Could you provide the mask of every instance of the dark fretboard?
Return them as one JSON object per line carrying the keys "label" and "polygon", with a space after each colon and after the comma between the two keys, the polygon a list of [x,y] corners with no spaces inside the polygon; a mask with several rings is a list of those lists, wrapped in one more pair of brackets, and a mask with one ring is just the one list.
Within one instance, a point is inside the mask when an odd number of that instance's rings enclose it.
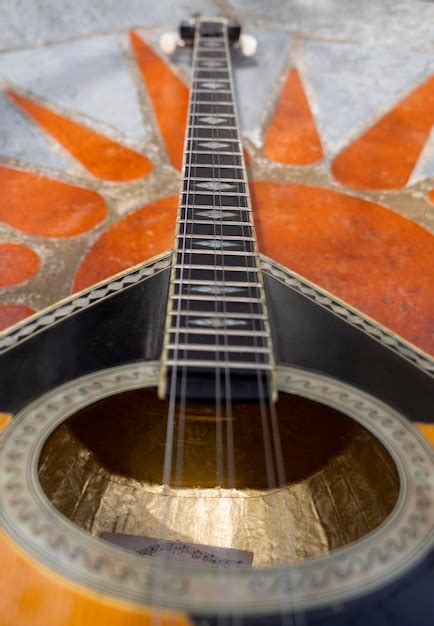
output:
{"label": "dark fretboard", "polygon": [[273,395],[272,382],[273,361],[268,321],[244,160],[238,129],[234,99],[230,55],[225,22],[219,21],[201,21],[198,26],[193,55],[193,74],[185,148],[182,189],[168,303],[160,395],[182,394],[190,399],[228,397],[238,400],[253,400],[268,399]]}

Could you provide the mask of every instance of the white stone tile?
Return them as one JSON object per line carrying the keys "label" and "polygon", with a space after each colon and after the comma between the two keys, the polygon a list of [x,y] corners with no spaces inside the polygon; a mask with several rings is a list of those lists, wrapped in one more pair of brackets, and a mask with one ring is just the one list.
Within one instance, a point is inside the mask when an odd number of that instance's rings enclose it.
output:
{"label": "white stone tile", "polygon": [[399,1],[393,0],[230,0],[230,5],[240,12],[245,19],[260,19],[284,27],[292,32],[298,32],[304,36],[339,41],[350,41],[373,45],[424,48],[434,47],[434,4],[427,2],[404,0]]}
{"label": "white stone tile", "polygon": [[217,15],[221,10],[210,0],[72,0],[68,2],[57,0],[3,0],[0,15],[0,50],[38,46],[48,42],[57,42],[85,35],[138,27],[146,27],[162,25],[177,28],[181,19],[188,19],[193,13],[200,12],[205,15]]}

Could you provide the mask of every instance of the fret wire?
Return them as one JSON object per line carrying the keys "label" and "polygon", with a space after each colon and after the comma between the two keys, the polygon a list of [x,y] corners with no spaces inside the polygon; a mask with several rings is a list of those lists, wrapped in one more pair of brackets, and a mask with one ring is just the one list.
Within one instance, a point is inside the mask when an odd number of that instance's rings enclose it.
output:
{"label": "fret wire", "polygon": [[190,177],[190,180],[202,182],[204,182],[221,181],[227,183],[237,183],[246,184],[246,182],[244,179],[222,178],[215,178],[211,179],[207,177]]}
{"label": "fret wire", "polygon": [[[195,166],[196,167],[208,167],[213,168],[213,165],[209,163],[205,163],[195,164],[192,163],[188,165],[191,167]],[[220,167],[222,168],[229,169],[239,169],[243,170],[243,166],[233,165],[224,165]],[[241,180],[242,179],[237,179],[237,181]]]}
{"label": "fret wire", "polygon": [[196,94],[204,92],[207,93],[211,93],[215,95],[220,94],[231,94],[231,90],[227,90],[221,89],[217,90],[211,89],[192,87],[192,91],[195,95]]}
{"label": "fret wire", "polygon": [[261,288],[263,286],[259,283],[252,283],[249,281],[242,282],[240,281],[211,281],[205,280],[191,279],[188,281],[181,281],[181,279],[174,279],[173,283],[178,285],[182,285],[188,282],[193,285],[206,286],[226,286],[243,287],[247,284],[254,287]]}
{"label": "fret wire", "polygon": [[[204,154],[211,155],[216,153],[213,153],[215,152],[209,151],[188,150],[186,151],[190,154]],[[230,156],[241,156],[241,152],[239,152],[238,152],[219,151],[220,156],[221,155]]]}
{"label": "fret wire", "polygon": [[[244,192],[232,192],[220,191],[219,189],[219,195],[226,197],[248,197],[249,195],[248,193]],[[207,194],[206,191],[199,190],[195,189],[197,190],[190,190],[192,191],[186,190],[182,192],[186,194],[189,195],[212,195],[209,193]],[[233,206],[235,207],[229,207],[238,210],[238,207]],[[218,207],[219,210],[222,207]],[[199,205],[195,205],[196,207]],[[216,208],[215,205],[214,208]]]}
{"label": "fret wire", "polygon": [[[178,222],[183,222],[201,225],[209,225],[214,223],[213,219],[207,220],[194,220],[190,219],[178,218]],[[219,225],[224,226],[244,226],[250,228],[254,227],[251,223],[247,222],[235,221],[226,220]]]}
{"label": "fret wire", "polygon": [[[210,130],[214,132],[223,130],[228,131],[237,132],[236,126],[227,125],[201,124],[188,124],[187,128],[189,132],[196,129],[199,130]],[[226,138],[221,135],[215,140],[219,142],[230,141],[239,141],[238,137],[231,137]]]}
{"label": "fret wire", "polygon": [[248,207],[244,207],[220,206],[216,207],[215,205],[198,205],[196,204],[191,206],[184,203],[179,206],[182,208],[193,210],[207,210],[230,211],[243,211],[251,213],[251,209]]}
{"label": "fret wire", "polygon": [[[245,320],[255,319],[256,320],[265,320],[266,316],[262,313],[248,313],[232,312],[228,314],[224,312],[217,311],[212,313],[212,317],[221,318],[229,317],[234,319]],[[175,312],[172,311],[168,313],[172,317],[179,315],[185,317],[210,317],[210,311],[200,311],[189,309],[186,311],[181,309]]]}
{"label": "fret wire", "polygon": [[[234,114],[230,113],[225,113],[221,112],[223,113],[216,113],[215,116],[218,117],[227,118],[231,118],[236,119]],[[204,117],[213,115],[215,114],[206,113],[202,113],[198,112],[200,113],[193,113],[188,116],[191,117],[195,117],[202,118],[203,120]]]}
{"label": "fret wire", "polygon": [[[229,240],[238,241],[242,240],[251,241],[255,241],[255,238],[250,237],[246,237],[226,235],[217,235],[213,238],[217,241],[222,241]],[[210,240],[210,235],[194,234],[193,232],[192,234],[178,235],[177,234],[177,238],[189,238],[203,240]]]}
{"label": "fret wire", "polygon": [[182,269],[184,268],[198,270],[207,270],[214,269],[217,271],[222,271],[223,273],[232,271],[235,272],[256,273],[260,273],[261,270],[257,267],[235,266],[208,265],[202,264],[197,264],[197,265],[190,263],[183,264],[175,263],[173,267],[176,269]]}
{"label": "fret wire", "polygon": [[[218,335],[222,336],[226,335],[231,336],[246,336],[248,337],[253,336],[265,338],[269,338],[270,334],[266,331],[244,330],[235,330],[227,329],[223,330],[219,329],[214,329],[187,327],[179,327],[179,332],[186,334]],[[169,327],[167,330],[168,333],[178,332],[174,329]]]}
{"label": "fret wire", "polygon": [[[208,302],[210,298],[206,295],[193,295],[189,294],[188,296],[185,294],[174,294],[169,297],[175,300],[184,300],[188,299],[192,301],[203,301]],[[240,303],[261,303],[263,299],[259,298],[239,297],[225,295],[225,299],[229,302]]]}
{"label": "fret wire", "polygon": [[206,344],[184,344],[186,343],[172,344],[168,343],[167,349],[172,350],[178,347],[182,350],[197,351],[210,351],[215,350],[220,352],[223,351],[244,353],[248,354],[258,352],[262,354],[268,354],[271,352],[269,348],[265,347],[257,347],[238,345],[233,345],[227,346],[219,344],[214,345]]}
{"label": "fret wire", "polygon": [[202,369],[210,366],[211,365],[215,368],[225,368],[229,370],[234,369],[249,369],[269,371],[273,369],[273,365],[265,364],[236,362],[199,360],[181,359],[167,359],[166,364],[170,366],[177,365],[187,367],[198,367]]}
{"label": "fret wire", "polygon": [[256,257],[258,253],[254,252],[243,252],[243,250],[222,250],[218,249],[212,250],[199,250],[195,248],[185,248],[185,247],[181,249],[182,252],[186,252],[188,254],[207,254],[207,255],[211,254],[215,257],[220,256],[237,256]]}

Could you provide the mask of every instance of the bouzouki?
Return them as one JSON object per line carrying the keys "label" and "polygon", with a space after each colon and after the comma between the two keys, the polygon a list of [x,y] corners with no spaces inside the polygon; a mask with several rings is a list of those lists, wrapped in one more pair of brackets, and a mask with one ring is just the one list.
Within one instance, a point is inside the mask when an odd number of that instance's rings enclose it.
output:
{"label": "bouzouki", "polygon": [[351,307],[258,252],[234,97],[230,50],[241,30],[224,19],[202,19],[181,28],[182,41],[193,44],[193,69],[175,249],[77,294],[11,328],[0,336],[0,410],[15,416],[2,433],[0,453],[0,586],[0,626],[73,626],[141,624],[190,625],[313,625],[386,624],[392,626],[427,626],[433,622],[432,585],[433,469],[431,448],[411,423],[432,420],[434,363],[430,357]]}

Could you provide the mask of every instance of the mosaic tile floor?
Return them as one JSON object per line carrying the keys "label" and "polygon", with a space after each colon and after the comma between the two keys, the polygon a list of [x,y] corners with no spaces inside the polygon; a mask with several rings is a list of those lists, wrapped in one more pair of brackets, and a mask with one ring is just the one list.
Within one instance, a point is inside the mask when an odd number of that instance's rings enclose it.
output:
{"label": "mosaic tile floor", "polygon": [[62,7],[53,1],[34,2],[30,12],[18,2],[0,16],[0,190],[0,326],[4,328],[64,297],[171,247],[173,238],[188,93],[190,51],[181,49],[169,60],[157,49],[158,36],[200,8],[205,15],[223,13],[240,19],[246,31],[254,33],[260,43],[255,59],[247,59],[234,52],[235,76],[260,247],[263,252],[352,304],[427,352],[434,354],[434,61],[434,5],[420,2],[383,3],[328,0],[319,7],[311,2],[267,2],[241,0],[105,2],[97,6],[79,0]]}

